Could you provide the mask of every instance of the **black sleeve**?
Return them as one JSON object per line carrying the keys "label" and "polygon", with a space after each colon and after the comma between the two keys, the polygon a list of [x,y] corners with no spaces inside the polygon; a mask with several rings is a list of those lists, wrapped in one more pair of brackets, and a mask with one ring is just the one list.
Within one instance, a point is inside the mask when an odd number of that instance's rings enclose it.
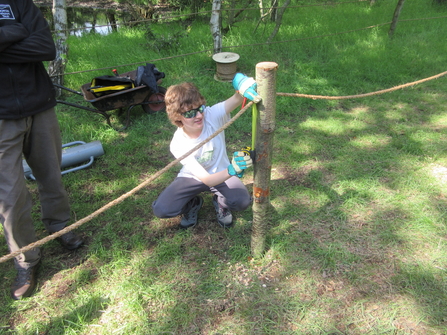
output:
{"label": "black sleeve", "polygon": [[11,45],[20,41],[29,36],[27,29],[20,23],[15,23],[1,27],[0,28],[0,53],[7,49]]}
{"label": "black sleeve", "polygon": [[[34,4],[31,0],[27,0],[19,2],[23,5],[18,7],[20,12],[19,18],[21,23],[26,29],[28,33],[28,36],[10,45],[5,49],[0,51],[0,62],[5,63],[21,63],[28,62],[49,61],[54,59],[56,55],[55,45],[47,22],[44,18],[41,12]],[[4,30],[7,26],[2,27]]]}

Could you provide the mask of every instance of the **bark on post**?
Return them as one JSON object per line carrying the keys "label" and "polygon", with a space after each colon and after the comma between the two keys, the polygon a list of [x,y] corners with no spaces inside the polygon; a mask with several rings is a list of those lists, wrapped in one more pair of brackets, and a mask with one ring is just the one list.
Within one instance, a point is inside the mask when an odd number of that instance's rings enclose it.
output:
{"label": "bark on post", "polygon": [[222,46],[221,20],[221,10],[220,12],[221,6],[221,0],[213,0],[212,9],[212,13],[210,21],[210,27],[214,42],[214,54],[219,53],[221,52]]}
{"label": "bark on post", "polygon": [[261,95],[262,101],[256,105],[259,114],[257,118],[255,147],[256,157],[254,167],[253,196],[254,200],[253,205],[253,219],[251,241],[251,252],[254,257],[258,257],[265,251],[265,243],[266,233],[269,226],[270,196],[270,186],[271,166],[273,147],[273,137],[276,123],[275,119],[276,111],[276,76],[278,64],[273,62],[262,62],[257,64],[256,69],[257,92]]}
{"label": "bark on post", "polygon": [[[56,54],[56,58],[49,63],[48,70],[49,74],[52,78],[52,82],[63,86],[64,82],[63,74],[64,74],[67,57],[67,21],[66,4],[66,0],[53,0],[53,12],[54,28],[56,31],[55,36]],[[58,97],[62,94],[60,88],[56,88],[56,94]]]}

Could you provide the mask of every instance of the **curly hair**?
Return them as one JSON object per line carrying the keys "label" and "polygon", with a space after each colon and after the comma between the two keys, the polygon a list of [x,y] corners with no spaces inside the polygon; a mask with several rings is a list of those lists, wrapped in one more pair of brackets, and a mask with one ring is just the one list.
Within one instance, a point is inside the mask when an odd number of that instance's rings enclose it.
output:
{"label": "curly hair", "polygon": [[199,91],[197,87],[192,83],[187,82],[179,84],[170,86],[167,90],[165,97],[166,111],[169,119],[172,124],[178,127],[182,128],[183,124],[181,120],[181,117],[186,111],[201,105],[205,105],[206,101]]}

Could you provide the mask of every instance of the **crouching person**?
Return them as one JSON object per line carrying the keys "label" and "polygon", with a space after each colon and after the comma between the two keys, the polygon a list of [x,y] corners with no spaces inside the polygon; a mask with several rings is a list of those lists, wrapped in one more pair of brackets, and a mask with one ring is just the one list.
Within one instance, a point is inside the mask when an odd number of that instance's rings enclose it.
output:
{"label": "crouching person", "polygon": [[[243,175],[244,170],[253,165],[250,157],[242,152],[234,152],[231,163],[226,150],[225,135],[223,131],[210,141],[181,161],[183,167],[172,183],[163,191],[152,205],[154,213],[157,217],[166,218],[182,215],[180,228],[189,228],[195,226],[198,220],[198,213],[203,204],[202,192],[210,192],[214,194],[212,200],[216,212],[219,225],[225,228],[230,227],[233,223],[232,211],[242,211],[251,205],[251,197],[247,189],[240,179]],[[177,158],[182,156],[207,138],[229,121],[231,112],[243,102],[243,94],[238,90],[231,97],[210,107],[206,105],[205,99],[193,83],[182,83],[168,88],[165,97],[166,108],[169,120],[177,127],[170,145],[170,151]]]}

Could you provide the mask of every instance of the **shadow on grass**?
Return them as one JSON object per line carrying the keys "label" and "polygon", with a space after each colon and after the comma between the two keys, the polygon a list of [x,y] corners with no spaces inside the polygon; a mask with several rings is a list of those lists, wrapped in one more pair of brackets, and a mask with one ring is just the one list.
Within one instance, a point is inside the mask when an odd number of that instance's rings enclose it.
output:
{"label": "shadow on grass", "polygon": [[[140,330],[132,333],[156,334],[170,332],[185,334],[224,332],[259,334],[304,332],[313,333],[364,333],[372,329],[413,329],[420,332],[445,326],[445,287],[441,271],[419,256],[422,251],[434,247],[433,241],[423,241],[423,237],[431,234],[443,238],[445,203],[441,188],[424,183],[423,169],[445,144],[443,129],[430,126],[432,117],[443,111],[427,113],[404,110],[396,122],[386,115],[399,104],[394,102],[375,112],[341,111],[334,108],[295,115],[282,114],[278,125],[276,146],[284,155],[274,155],[271,188],[272,209],[265,256],[260,259],[252,259],[250,254],[251,210],[236,214],[236,224],[231,230],[223,230],[216,224],[210,196],[206,198],[198,227],[188,231],[177,231],[178,218],[159,220],[152,216],[150,205],[160,190],[172,180],[176,172],[171,172],[147,188],[82,228],[89,241],[85,249],[85,261],[76,265],[76,277],[70,280],[61,275],[60,284],[68,290],[55,300],[90,289],[93,296],[85,303],[78,297],[75,310],[49,322],[39,321],[40,326],[50,332],[68,328],[78,332],[101,317],[99,310],[113,311],[116,303],[138,302],[119,314],[123,321],[132,314],[142,315],[138,321]],[[148,122],[137,123],[127,132],[104,137],[105,154],[93,168],[65,177],[72,198],[74,211],[80,218],[129,190],[145,177],[171,161],[167,149],[172,129],[160,115]],[[418,231],[414,225],[424,219],[424,209],[441,227]],[[48,262],[61,265],[64,255],[50,253]],[[7,302],[6,313],[18,315],[18,306]],[[115,329],[132,325],[109,320]],[[58,279],[57,273],[42,279],[49,282]],[[30,322],[31,316],[27,314],[19,321]],[[107,293],[123,294],[112,300]],[[109,287],[98,283],[110,279]],[[92,273],[96,266],[105,273]],[[228,139],[236,135],[229,129]],[[335,125],[331,120],[338,119],[343,121]],[[50,292],[54,292],[51,286],[45,287]],[[81,316],[83,324],[77,322]]]}

